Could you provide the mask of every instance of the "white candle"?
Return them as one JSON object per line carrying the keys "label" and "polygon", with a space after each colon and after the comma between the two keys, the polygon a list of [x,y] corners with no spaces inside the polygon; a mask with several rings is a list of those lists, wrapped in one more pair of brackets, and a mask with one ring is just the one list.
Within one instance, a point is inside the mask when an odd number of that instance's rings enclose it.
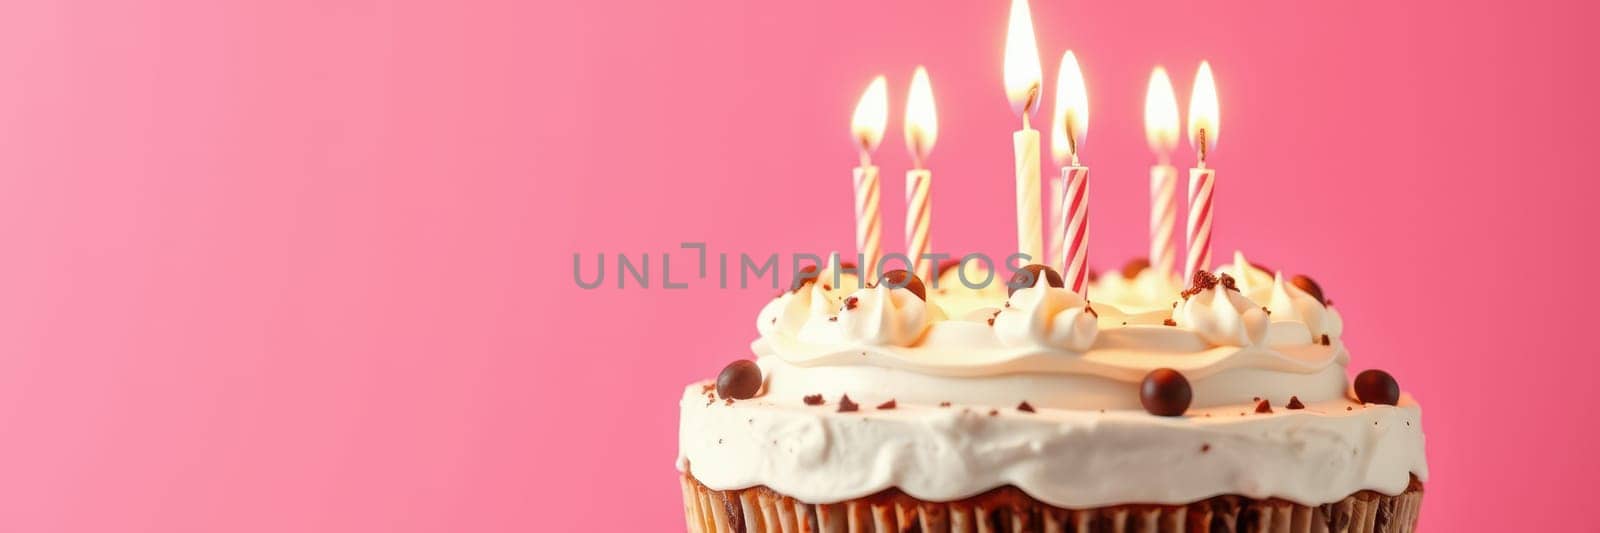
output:
{"label": "white candle", "polygon": [[1014,163],[1016,182],[1018,250],[1031,263],[1045,263],[1041,225],[1039,133],[1030,126],[1030,116],[1038,106],[1042,88],[1042,71],[1027,0],[1012,0],[1005,48],[1004,77],[1007,96],[1014,110],[1022,117],[1022,129],[1014,133]]}
{"label": "white candle", "polygon": [[858,252],[862,256],[859,274],[863,280],[874,280],[881,254],[881,218],[879,213],[880,191],[878,176],[878,168],[871,163],[871,154],[880,143],[887,123],[888,103],[886,78],[878,76],[871,82],[859,101],[852,116],[851,132],[858,149],[860,163],[853,171],[853,182],[855,195],[856,243]]}
{"label": "white candle", "polygon": [[926,69],[919,65],[913,76],[908,96],[904,129],[907,147],[913,162],[913,169],[908,171],[906,177],[906,191],[907,213],[905,232],[907,254],[913,261],[915,274],[926,283],[932,283],[933,266],[932,259],[926,256],[931,252],[930,235],[931,203],[931,172],[925,168],[925,162],[937,138],[938,131],[937,117],[931,85]]}
{"label": "white candle", "polygon": [[1178,170],[1170,164],[1170,154],[1177,146],[1179,126],[1178,104],[1169,76],[1163,67],[1157,66],[1153,71],[1147,88],[1144,117],[1147,141],[1158,162],[1151,167],[1150,196],[1151,206],[1149,222],[1150,251],[1148,256],[1152,268],[1161,276],[1169,276],[1176,265],[1176,252],[1173,227],[1176,221],[1175,189]]}
{"label": "white candle", "polygon": [[1215,170],[1206,167],[1207,155],[1215,149],[1219,128],[1219,107],[1215,84],[1209,63],[1203,61],[1197,74],[1189,105],[1189,143],[1197,151],[1198,165],[1190,171],[1189,192],[1189,214],[1187,226],[1188,247],[1185,267],[1185,280],[1191,282],[1196,272],[1210,267],[1211,245],[1214,205]]}
{"label": "white candle", "polygon": [[1062,56],[1058,78],[1052,136],[1052,153],[1057,163],[1062,165],[1061,173],[1063,185],[1059,202],[1063,209],[1053,214],[1061,231],[1054,244],[1059,255],[1058,263],[1068,289],[1087,297],[1087,253],[1089,232],[1088,168],[1079,163],[1079,150],[1086,135],[1088,116],[1086,85],[1075,56],[1070,50]]}

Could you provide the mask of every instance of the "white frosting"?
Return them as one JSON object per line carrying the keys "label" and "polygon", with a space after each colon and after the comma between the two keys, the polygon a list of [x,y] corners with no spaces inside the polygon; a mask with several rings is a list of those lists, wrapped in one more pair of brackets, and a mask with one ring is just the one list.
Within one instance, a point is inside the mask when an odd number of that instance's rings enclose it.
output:
{"label": "white frosting", "polygon": [[[1363,489],[1398,494],[1412,475],[1427,479],[1418,407],[1407,396],[1398,407],[1358,405],[1348,401],[1347,354],[1339,314],[1305,292],[1251,265],[1238,254],[1219,271],[1232,275],[1237,291],[1218,285],[1181,299],[1173,275],[1146,270],[1130,280],[1112,274],[1089,288],[1093,303],[1068,290],[1038,282],[1007,297],[1002,286],[968,289],[948,271],[923,300],[907,290],[832,285],[830,267],[816,282],[779,296],[761,310],[754,350],[767,385],[756,399],[708,406],[697,385],[683,398],[679,466],[714,490],[762,485],[815,504],[840,501],[896,487],[922,499],[949,500],[1012,484],[1053,505],[1075,507],[1128,503],[1182,503],[1220,494],[1283,498],[1306,504],[1328,503]],[[1186,417],[1162,418],[1144,413],[1139,402],[1139,382],[1155,367],[1181,371],[1193,388],[1194,400]],[[846,393],[863,407],[860,413],[836,413],[837,400]],[[1256,397],[1270,399],[1278,413],[1254,415]],[[805,406],[800,399],[817,393],[828,399],[828,406]],[[1283,409],[1291,395],[1309,406],[1300,412]],[[877,412],[872,406],[892,398],[900,408]],[[1020,413],[1013,408],[1026,400],[1038,413]],[[842,309],[846,297],[855,297],[853,308]]]}
{"label": "white frosting", "polygon": [[837,413],[838,396],[829,397],[825,406],[806,406],[787,398],[709,404],[696,384],[687,390],[682,401],[678,465],[708,487],[721,491],[762,485],[809,503],[834,503],[897,488],[920,500],[945,501],[968,497],[1008,484],[1054,506],[1077,508],[1133,503],[1182,504],[1226,493],[1258,498],[1275,497],[1309,505],[1333,502],[1363,489],[1394,495],[1404,491],[1412,475],[1427,481],[1419,407],[1407,396],[1399,406],[1358,405],[1342,400],[1308,404],[1305,410],[1282,409],[1282,397],[1273,397],[1275,413],[1259,415],[1242,406],[1194,411],[1182,418],[1163,418],[1136,411],[1039,410],[1030,414],[1005,405],[992,417],[986,407],[906,405],[883,411],[860,399],[860,412]]}

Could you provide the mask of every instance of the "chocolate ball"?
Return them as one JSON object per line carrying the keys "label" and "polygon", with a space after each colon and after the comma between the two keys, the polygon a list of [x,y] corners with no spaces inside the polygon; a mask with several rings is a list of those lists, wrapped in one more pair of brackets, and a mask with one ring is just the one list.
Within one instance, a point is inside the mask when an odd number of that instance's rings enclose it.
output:
{"label": "chocolate ball", "polygon": [[1184,414],[1191,403],[1193,394],[1191,386],[1182,374],[1169,368],[1159,368],[1148,373],[1142,381],[1140,392],[1141,403],[1148,413],[1158,416],[1180,416]]}
{"label": "chocolate ball", "polygon": [[1037,264],[1030,264],[1015,272],[1007,283],[1008,295],[1019,289],[1033,287],[1042,274],[1050,287],[1064,288],[1064,282],[1060,274],[1049,267]]}
{"label": "chocolate ball", "polygon": [[1319,285],[1309,277],[1302,275],[1296,275],[1291,278],[1290,283],[1294,286],[1307,293],[1314,298],[1320,303],[1326,305],[1326,300],[1323,292]]}
{"label": "chocolate ball", "polygon": [[1121,270],[1121,274],[1124,279],[1132,279],[1136,277],[1143,271],[1151,266],[1151,262],[1145,258],[1136,258],[1125,263]]}
{"label": "chocolate ball", "polygon": [[1358,400],[1364,403],[1391,405],[1396,405],[1400,398],[1400,389],[1395,379],[1386,372],[1380,370],[1372,369],[1361,372],[1354,381],[1353,387]]}
{"label": "chocolate ball", "polygon": [[741,400],[752,398],[759,392],[762,384],[762,377],[760,368],[753,361],[741,359],[731,363],[724,368],[719,375],[716,384],[716,389],[719,396],[725,399],[729,398]]}
{"label": "chocolate ball", "polygon": [[926,300],[926,290],[922,281],[915,275],[905,270],[894,270],[883,273],[879,280],[878,284],[894,288],[903,288],[909,290],[921,299]]}

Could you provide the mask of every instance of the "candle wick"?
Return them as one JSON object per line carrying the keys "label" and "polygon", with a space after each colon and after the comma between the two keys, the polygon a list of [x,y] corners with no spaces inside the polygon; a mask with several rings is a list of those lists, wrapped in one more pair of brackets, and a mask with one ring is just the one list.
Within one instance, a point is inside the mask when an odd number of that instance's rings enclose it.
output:
{"label": "candle wick", "polygon": [[1069,121],[1069,124],[1065,126],[1065,133],[1068,145],[1069,152],[1071,156],[1072,166],[1078,166],[1078,149],[1076,136],[1070,123],[1070,119],[1063,119]]}
{"label": "candle wick", "polygon": [[1204,169],[1207,156],[1207,151],[1206,130],[1202,128],[1197,131],[1197,137],[1198,141],[1197,146],[1198,157],[1199,161],[1198,168]]}
{"label": "candle wick", "polygon": [[1034,81],[1033,85],[1028,85],[1028,99],[1022,102],[1022,129],[1028,129],[1028,115],[1033,115],[1033,106],[1039,103],[1039,83]]}
{"label": "candle wick", "polygon": [[859,155],[860,167],[864,169],[871,167],[871,158],[870,153],[863,147],[858,154]]}

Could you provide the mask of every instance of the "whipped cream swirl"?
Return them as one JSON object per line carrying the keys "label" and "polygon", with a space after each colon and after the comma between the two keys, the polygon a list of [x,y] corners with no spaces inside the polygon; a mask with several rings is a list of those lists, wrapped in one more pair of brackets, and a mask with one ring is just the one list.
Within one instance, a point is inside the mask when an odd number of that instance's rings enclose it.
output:
{"label": "whipped cream swirl", "polygon": [[1052,347],[1078,352],[1087,351],[1093,344],[1099,329],[1098,321],[1083,298],[1070,290],[1049,285],[1045,276],[1036,276],[1035,285],[1016,290],[1009,298],[1006,306],[994,319],[995,334],[1004,345],[1013,347],[1030,346]]}
{"label": "whipped cream swirl", "polygon": [[1251,346],[1262,342],[1265,338],[1269,321],[1266,310],[1243,295],[1241,291],[1219,285],[1204,289],[1182,301],[1174,311],[1173,318],[1177,326],[1190,329],[1214,346]]}

